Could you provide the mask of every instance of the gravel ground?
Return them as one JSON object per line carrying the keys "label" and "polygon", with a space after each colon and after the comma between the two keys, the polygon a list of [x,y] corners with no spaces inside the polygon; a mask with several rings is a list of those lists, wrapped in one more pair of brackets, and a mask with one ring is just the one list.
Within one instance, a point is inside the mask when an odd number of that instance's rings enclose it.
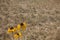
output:
{"label": "gravel ground", "polygon": [[23,32],[24,36],[21,40],[60,40],[60,0],[0,0],[0,40],[11,40],[11,38],[13,38],[8,36],[10,35],[6,34],[6,31],[9,26],[13,26],[17,25],[17,24],[25,21],[26,23],[27,21],[27,28],[25,32],[24,33]]}

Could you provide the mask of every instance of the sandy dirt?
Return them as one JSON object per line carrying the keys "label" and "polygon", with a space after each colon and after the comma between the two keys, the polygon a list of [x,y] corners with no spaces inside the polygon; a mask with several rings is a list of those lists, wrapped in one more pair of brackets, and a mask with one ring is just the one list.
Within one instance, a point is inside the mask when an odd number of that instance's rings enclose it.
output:
{"label": "sandy dirt", "polygon": [[12,37],[11,37],[7,34],[6,33],[7,28],[10,26],[14,26],[20,23],[25,21],[26,23],[27,21],[27,28],[25,32],[23,33],[24,35],[22,39],[20,40],[60,40],[60,0],[0,0],[0,40],[12,40]]}

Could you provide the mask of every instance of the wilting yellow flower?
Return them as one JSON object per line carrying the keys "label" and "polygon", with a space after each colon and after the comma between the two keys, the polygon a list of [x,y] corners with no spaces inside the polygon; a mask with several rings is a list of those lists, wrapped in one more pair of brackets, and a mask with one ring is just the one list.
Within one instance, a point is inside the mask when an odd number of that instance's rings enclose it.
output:
{"label": "wilting yellow flower", "polygon": [[9,30],[6,32],[10,33],[15,32],[16,28],[12,27],[7,29]]}
{"label": "wilting yellow flower", "polygon": [[20,30],[21,27],[20,24],[18,24],[16,29],[19,30]]}
{"label": "wilting yellow flower", "polygon": [[26,30],[26,23],[25,22],[20,24],[21,28],[23,31]]}
{"label": "wilting yellow flower", "polygon": [[22,33],[20,31],[19,33],[15,33],[14,36],[14,38],[18,39],[16,38],[21,38],[22,37]]}

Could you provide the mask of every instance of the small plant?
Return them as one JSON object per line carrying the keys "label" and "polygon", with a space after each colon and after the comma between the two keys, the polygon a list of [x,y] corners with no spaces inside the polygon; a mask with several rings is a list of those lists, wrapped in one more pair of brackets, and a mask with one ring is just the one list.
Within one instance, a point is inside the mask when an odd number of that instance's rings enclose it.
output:
{"label": "small plant", "polygon": [[7,32],[9,35],[12,34],[12,38],[16,39],[17,40],[19,39],[17,38],[22,38],[22,32],[20,31],[25,31],[26,29],[26,23],[25,22],[23,23],[18,24],[16,27],[9,27],[7,31]]}
{"label": "small plant", "polygon": [[19,33],[15,33],[13,36],[15,39],[22,38],[22,33],[20,31]]}

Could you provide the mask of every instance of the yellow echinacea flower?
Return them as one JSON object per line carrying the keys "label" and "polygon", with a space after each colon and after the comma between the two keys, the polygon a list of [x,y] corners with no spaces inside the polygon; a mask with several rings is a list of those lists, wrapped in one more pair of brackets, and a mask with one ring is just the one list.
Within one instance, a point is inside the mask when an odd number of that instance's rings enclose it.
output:
{"label": "yellow echinacea flower", "polygon": [[26,23],[25,22],[20,24],[22,30],[25,31],[26,29]]}
{"label": "yellow echinacea flower", "polygon": [[10,33],[15,32],[16,28],[12,27],[8,28],[7,34],[8,33]]}
{"label": "yellow echinacea flower", "polygon": [[15,39],[21,38],[22,37],[22,33],[20,31],[19,33],[15,33],[14,36]]}
{"label": "yellow echinacea flower", "polygon": [[18,24],[16,29],[19,30],[20,30],[21,27],[20,24]]}

